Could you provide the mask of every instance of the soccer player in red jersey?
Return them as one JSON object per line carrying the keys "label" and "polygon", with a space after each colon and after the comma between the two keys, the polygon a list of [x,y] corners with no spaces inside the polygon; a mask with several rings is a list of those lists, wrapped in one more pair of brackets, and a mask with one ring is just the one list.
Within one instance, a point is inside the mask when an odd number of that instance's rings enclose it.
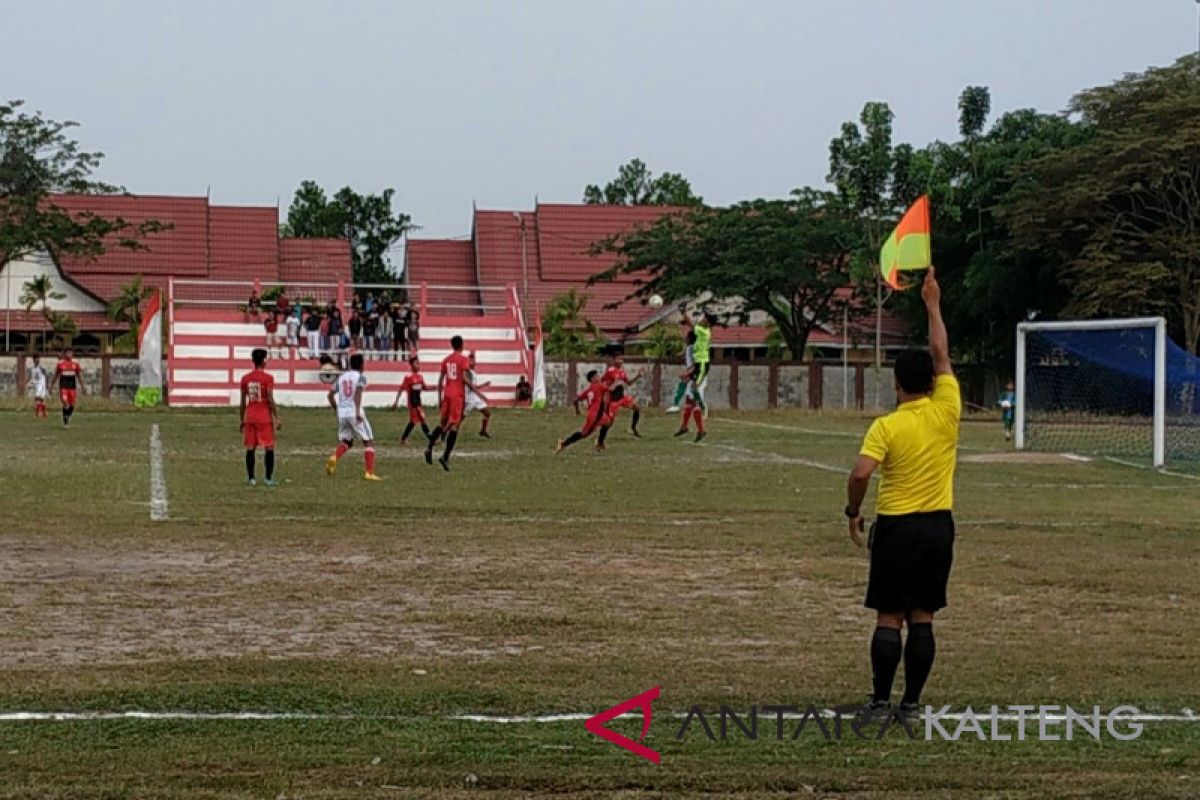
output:
{"label": "soccer player in red jersey", "polygon": [[576,415],[580,413],[580,402],[587,402],[587,413],[584,423],[579,430],[557,443],[556,454],[575,443],[591,435],[599,425],[604,413],[608,390],[596,370],[592,370],[587,373],[588,386],[575,398],[573,403]]}
{"label": "soccer player in red jersey", "polygon": [[[630,378],[624,368],[623,354],[617,353],[612,356],[609,366],[606,369],[601,380],[610,391],[617,386],[624,386],[629,387],[642,378],[643,374],[640,370],[636,375]],[[642,437],[637,428],[640,418],[640,408],[630,394],[630,400],[633,413],[630,431],[636,437]]]}
{"label": "soccer player in red jersey", "polygon": [[467,390],[469,389],[478,393],[478,389],[468,375],[470,365],[468,357],[463,353],[464,342],[461,336],[456,335],[451,338],[452,353],[443,360],[439,376],[438,388],[440,399],[440,421],[431,434],[425,453],[426,464],[433,464],[433,449],[444,433],[447,439],[443,454],[438,460],[445,471],[449,471],[449,459],[457,440],[458,429],[463,419]]}
{"label": "soccer player in red jersey", "polygon": [[637,406],[635,399],[630,395],[625,394],[625,385],[618,385],[612,390],[604,404],[604,409],[599,421],[599,430],[596,448],[598,452],[606,449],[606,438],[609,430],[614,423],[617,415],[622,408],[633,408],[635,415]]}
{"label": "soccer player in red jersey", "polygon": [[265,486],[277,486],[274,479],[275,453],[275,431],[282,427],[273,393],[274,378],[265,369],[268,354],[266,349],[256,348],[251,353],[254,369],[241,377],[240,384],[240,422],[245,450],[245,462],[248,486],[256,486],[255,471],[256,449],[261,446],[264,450]]}
{"label": "soccer player in red jersey", "polygon": [[421,399],[421,393],[427,386],[426,382],[420,371],[419,358],[414,355],[409,360],[411,372],[404,379],[397,393],[396,398],[392,405],[392,409],[396,410],[402,395],[407,395],[407,401],[409,420],[400,439],[400,444],[407,446],[409,437],[415,426],[419,425],[427,439],[431,437]]}
{"label": "soccer player in red jersey", "polygon": [[69,427],[71,418],[75,410],[77,399],[77,392],[85,391],[82,375],[82,366],[73,359],[73,350],[68,347],[63,352],[56,366],[55,372],[50,384],[51,392],[57,383],[60,388],[60,398],[62,405],[62,417],[64,427]]}

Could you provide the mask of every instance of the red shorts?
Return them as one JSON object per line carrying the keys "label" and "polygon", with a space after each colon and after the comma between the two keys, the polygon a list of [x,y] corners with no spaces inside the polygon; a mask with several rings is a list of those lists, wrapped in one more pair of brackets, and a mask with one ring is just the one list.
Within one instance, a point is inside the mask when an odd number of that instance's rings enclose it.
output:
{"label": "red shorts", "polygon": [[587,436],[594,432],[602,423],[604,415],[602,411],[602,406],[597,406],[593,412],[589,412],[586,417],[580,432],[585,436]]}
{"label": "red shorts", "polygon": [[458,425],[462,422],[464,411],[465,397],[461,396],[443,396],[440,405],[440,423],[443,428],[449,425]]}
{"label": "red shorts", "polygon": [[250,449],[261,447],[268,449],[274,448],[275,442],[275,434],[273,424],[269,422],[254,422],[246,421],[243,426],[243,437],[245,448]]}
{"label": "red shorts", "polygon": [[60,389],[60,400],[64,406],[75,406],[77,399],[77,389]]}
{"label": "red shorts", "polygon": [[426,417],[424,409],[420,404],[415,406],[409,406],[408,410],[409,414],[409,421],[414,424],[420,425],[426,423]]}

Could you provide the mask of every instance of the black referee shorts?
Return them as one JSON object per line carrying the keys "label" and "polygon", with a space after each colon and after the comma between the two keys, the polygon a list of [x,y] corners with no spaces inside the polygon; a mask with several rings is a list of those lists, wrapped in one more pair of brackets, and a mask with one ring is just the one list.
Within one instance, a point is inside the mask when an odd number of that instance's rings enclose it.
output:
{"label": "black referee shorts", "polygon": [[947,605],[947,584],[952,565],[955,530],[952,514],[949,510],[898,515],[880,515],[871,528],[869,578],[864,606],[878,611],[888,613],[908,612],[918,608],[934,613]]}

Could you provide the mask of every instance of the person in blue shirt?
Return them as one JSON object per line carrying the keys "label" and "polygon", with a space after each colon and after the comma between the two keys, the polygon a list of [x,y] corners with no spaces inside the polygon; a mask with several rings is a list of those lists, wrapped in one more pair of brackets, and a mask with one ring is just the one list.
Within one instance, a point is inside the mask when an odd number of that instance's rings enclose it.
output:
{"label": "person in blue shirt", "polygon": [[1006,389],[1000,396],[998,403],[1001,408],[1006,442],[1011,439],[1014,427],[1015,421],[1016,399],[1014,389],[1014,383],[1011,381],[1006,384]]}

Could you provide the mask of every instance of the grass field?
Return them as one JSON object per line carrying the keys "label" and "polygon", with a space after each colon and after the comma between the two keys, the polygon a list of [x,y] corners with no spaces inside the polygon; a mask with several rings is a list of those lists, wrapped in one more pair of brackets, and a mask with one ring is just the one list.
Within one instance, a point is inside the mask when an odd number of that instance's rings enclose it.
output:
{"label": "grass field", "polygon": [[[569,413],[500,412],[491,442],[464,435],[449,475],[394,445],[402,417],[374,413],[384,484],[361,481],[361,453],[351,453],[333,479],[321,471],[334,431],[328,412],[284,411],[278,489],[244,488],[235,413],[101,411],[85,406],[69,432],[9,406],[0,415],[6,454],[1,464],[0,711],[251,711],[307,714],[295,719],[0,721],[0,798],[301,798],[600,796],[785,796],[1009,798],[1075,797],[1184,798],[1200,796],[1200,723],[1152,722],[1135,741],[1011,742],[819,739],[711,742],[699,735],[676,741],[677,713],[702,707],[860,702],[868,688],[867,641],[874,621],[861,606],[866,560],[848,541],[843,520],[844,474],[868,419],[795,413],[715,414],[703,446],[670,438],[674,420],[650,412],[640,441],[615,431],[603,456],[582,445],[555,458],[552,443],[576,425]],[[1004,460],[998,422],[965,423],[957,487],[958,537],[950,606],[938,623],[938,661],[924,699],[934,705],[1131,705],[1160,713],[1200,707],[1200,484],[1102,461]],[[455,717],[599,711],[653,686],[663,687],[646,744],[663,753],[656,767],[590,735],[579,721],[483,723]],[[170,520],[149,522],[150,425],[162,429]],[[636,736],[636,722],[615,726]]]}

